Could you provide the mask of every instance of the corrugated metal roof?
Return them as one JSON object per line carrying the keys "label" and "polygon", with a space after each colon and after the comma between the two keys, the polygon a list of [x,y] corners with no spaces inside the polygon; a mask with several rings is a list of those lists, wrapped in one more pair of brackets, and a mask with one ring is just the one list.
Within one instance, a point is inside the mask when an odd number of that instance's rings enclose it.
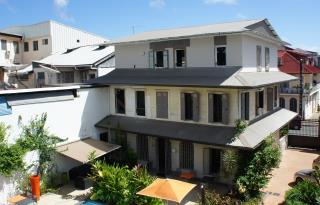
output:
{"label": "corrugated metal roof", "polygon": [[102,60],[103,59],[108,57],[114,53],[114,46],[93,45],[91,46],[85,46],[73,49],[67,50],[66,52],[56,53],[58,54],[53,54],[39,61],[34,61],[37,63],[48,65],[50,65],[54,67],[68,67],[68,66],[72,67],[84,65],[93,65],[97,62]]}
{"label": "corrugated metal roof", "polygon": [[264,139],[284,126],[294,118],[298,114],[288,110],[278,108],[280,109],[275,110],[267,115],[263,116],[255,122],[248,126],[245,130],[239,137],[235,138],[235,127],[212,125],[207,125],[196,123],[191,123],[151,119],[114,115],[108,116],[96,124],[96,127],[114,129],[120,129],[127,132],[138,134],[143,134],[151,136],[161,137],[178,140],[185,140],[200,143],[221,146],[227,146],[248,149],[255,149]]}
{"label": "corrugated metal roof", "polygon": [[111,43],[116,44],[134,42],[148,41],[158,39],[163,40],[177,38],[185,37],[196,36],[219,34],[235,33],[240,32],[249,31],[248,26],[258,23],[266,19],[260,19],[258,20],[249,20],[233,22],[221,23],[209,25],[189,27],[176,28],[172,29],[167,29],[154,31],[146,32],[141,33],[124,38],[118,40]]}
{"label": "corrugated metal roof", "polygon": [[190,68],[168,69],[116,69],[106,75],[89,81],[88,84],[107,85],[148,85],[173,86],[218,87],[257,87],[265,85],[283,82],[287,81],[296,80],[296,77],[280,72],[272,71],[274,72],[240,72],[241,67],[214,67],[210,68]]}

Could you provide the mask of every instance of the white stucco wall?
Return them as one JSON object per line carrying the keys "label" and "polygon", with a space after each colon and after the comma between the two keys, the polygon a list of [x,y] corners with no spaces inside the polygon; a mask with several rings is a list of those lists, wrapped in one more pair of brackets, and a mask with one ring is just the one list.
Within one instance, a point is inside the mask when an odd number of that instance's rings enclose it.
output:
{"label": "white stucco wall", "polygon": [[[20,129],[18,126],[18,119],[21,115],[23,124],[27,124],[30,120],[36,116],[46,112],[48,116],[47,123],[46,125],[51,133],[56,135],[61,138],[68,140],[62,143],[65,143],[78,140],[87,137],[98,138],[99,132],[94,125],[99,121],[109,114],[109,99],[108,88],[86,88],[78,90],[78,96],[73,100],[54,102],[31,104],[16,106],[12,106],[12,114],[10,115],[0,116],[0,122],[5,122],[6,124],[11,126],[10,133],[9,142],[14,142],[19,137]],[[11,193],[15,188],[14,181],[4,178],[0,178],[0,205],[5,203],[9,192]],[[70,159],[58,155],[57,158],[58,171],[67,171],[71,168],[79,164]],[[1,183],[5,185],[1,187]]]}

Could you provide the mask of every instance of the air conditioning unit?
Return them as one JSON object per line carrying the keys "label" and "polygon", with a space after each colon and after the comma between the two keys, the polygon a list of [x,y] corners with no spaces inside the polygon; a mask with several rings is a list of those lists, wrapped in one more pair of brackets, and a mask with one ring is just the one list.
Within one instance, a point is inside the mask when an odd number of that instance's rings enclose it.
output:
{"label": "air conditioning unit", "polygon": [[8,59],[10,58],[10,51],[6,51],[5,54],[5,58]]}

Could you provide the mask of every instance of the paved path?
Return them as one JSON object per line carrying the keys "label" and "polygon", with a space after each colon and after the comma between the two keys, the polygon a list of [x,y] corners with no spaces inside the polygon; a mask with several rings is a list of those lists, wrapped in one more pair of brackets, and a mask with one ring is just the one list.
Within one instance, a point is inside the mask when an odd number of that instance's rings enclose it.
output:
{"label": "paved path", "polygon": [[272,173],[272,177],[267,187],[264,191],[266,195],[264,199],[264,205],[273,205],[282,204],[284,200],[285,192],[291,188],[293,180],[294,173],[302,169],[312,168],[312,161],[319,156],[319,152],[306,150],[288,149],[283,152],[282,159],[279,168],[275,169]]}

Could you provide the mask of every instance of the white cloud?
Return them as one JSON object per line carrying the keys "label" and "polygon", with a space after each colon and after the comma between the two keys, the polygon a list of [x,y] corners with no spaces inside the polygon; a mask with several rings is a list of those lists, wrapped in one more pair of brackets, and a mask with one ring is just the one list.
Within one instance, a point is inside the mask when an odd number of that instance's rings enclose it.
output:
{"label": "white cloud", "polygon": [[165,0],[150,0],[149,5],[150,7],[155,8],[163,8],[166,4]]}
{"label": "white cloud", "polygon": [[249,18],[245,15],[241,13],[237,13],[236,16],[236,18],[243,20],[245,20]]}
{"label": "white cloud", "polygon": [[54,0],[54,4],[56,9],[57,9],[58,16],[62,19],[66,21],[70,21],[73,22],[74,20],[74,19],[69,13],[68,15],[67,8],[68,6],[70,1],[68,0]]}
{"label": "white cloud", "polygon": [[69,0],[54,0],[54,4],[58,7],[64,7],[68,6],[69,2]]}
{"label": "white cloud", "polygon": [[204,3],[207,4],[223,4],[232,5],[237,4],[237,0],[204,0]]}

